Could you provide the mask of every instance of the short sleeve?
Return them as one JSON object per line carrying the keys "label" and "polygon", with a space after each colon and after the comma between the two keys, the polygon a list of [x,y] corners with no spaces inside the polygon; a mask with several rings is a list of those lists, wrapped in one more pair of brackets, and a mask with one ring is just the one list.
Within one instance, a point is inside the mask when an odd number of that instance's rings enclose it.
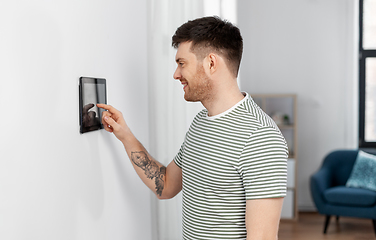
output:
{"label": "short sleeve", "polygon": [[254,199],[269,198],[286,197],[287,171],[287,166],[288,150],[286,142],[280,131],[276,128],[268,126],[270,127],[261,128],[254,132],[249,138],[243,149],[239,162],[239,171],[242,178],[247,200]]}
{"label": "short sleeve", "polygon": [[179,150],[179,151],[174,158],[175,159],[173,159],[175,163],[178,167],[182,168],[182,162],[184,149],[185,143],[184,141]]}

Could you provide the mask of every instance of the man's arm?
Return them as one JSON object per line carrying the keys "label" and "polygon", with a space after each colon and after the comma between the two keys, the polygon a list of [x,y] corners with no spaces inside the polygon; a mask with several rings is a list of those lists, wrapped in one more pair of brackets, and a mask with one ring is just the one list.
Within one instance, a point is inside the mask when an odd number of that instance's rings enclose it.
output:
{"label": "man's arm", "polygon": [[246,202],[246,222],[247,236],[247,240],[278,240],[278,233],[281,211],[282,210],[283,198],[268,198],[264,199],[248,200]]}
{"label": "man's arm", "polygon": [[111,132],[122,142],[131,161],[134,168],[141,179],[156,195],[160,199],[168,199],[173,197],[181,191],[182,187],[182,170],[173,161],[166,167],[151,157],[150,155],[144,147],[131,132],[124,119],[121,112],[109,105],[99,104],[97,106],[106,110],[103,114],[102,118],[102,122],[106,131]]}

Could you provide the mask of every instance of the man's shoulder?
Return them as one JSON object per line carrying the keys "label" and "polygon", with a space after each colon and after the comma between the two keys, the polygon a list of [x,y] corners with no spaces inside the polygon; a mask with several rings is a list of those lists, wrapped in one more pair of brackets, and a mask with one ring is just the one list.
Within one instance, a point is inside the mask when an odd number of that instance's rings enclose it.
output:
{"label": "man's shoulder", "polygon": [[267,127],[276,128],[278,129],[277,125],[275,123],[271,117],[261,109],[261,107],[257,105],[255,101],[250,97],[244,103],[244,107],[247,112],[247,115],[249,115],[249,117],[253,119],[253,122],[256,122],[259,126],[259,128],[263,128]]}
{"label": "man's shoulder", "polygon": [[252,128],[253,129],[263,127],[268,125],[272,125],[270,121],[267,120],[272,119],[256,104],[250,96],[249,95],[245,101],[244,101],[227,116],[228,120],[233,122],[244,127]]}

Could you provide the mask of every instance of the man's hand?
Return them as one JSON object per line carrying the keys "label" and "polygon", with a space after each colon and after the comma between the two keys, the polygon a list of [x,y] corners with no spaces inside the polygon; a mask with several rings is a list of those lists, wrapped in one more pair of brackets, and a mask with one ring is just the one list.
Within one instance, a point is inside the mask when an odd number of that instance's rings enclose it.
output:
{"label": "man's hand", "polygon": [[102,123],[106,131],[114,133],[117,138],[125,144],[125,141],[131,132],[124,119],[122,113],[110,105],[102,104],[97,104],[98,107],[107,110],[102,113]]}

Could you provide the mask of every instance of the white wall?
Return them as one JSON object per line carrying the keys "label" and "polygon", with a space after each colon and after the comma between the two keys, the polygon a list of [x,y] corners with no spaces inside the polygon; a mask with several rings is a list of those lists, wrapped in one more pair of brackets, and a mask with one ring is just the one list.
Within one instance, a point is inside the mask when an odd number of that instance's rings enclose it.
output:
{"label": "white wall", "polygon": [[78,80],[80,76],[105,77],[108,82],[108,102],[122,110],[135,135],[147,146],[148,142],[147,78],[146,71],[147,8],[146,1],[116,0],[77,1],[73,0],[35,1],[7,0],[1,2],[0,13],[0,104],[1,108],[0,159],[0,239],[15,240],[56,240],[151,239],[150,202],[150,192],[137,177],[121,145],[114,137],[103,130],[79,135]]}
{"label": "white wall", "polygon": [[242,89],[251,93],[297,93],[298,99],[298,205],[301,210],[307,210],[314,209],[309,190],[309,178],[318,168],[324,156],[330,151],[340,148],[357,148],[357,112],[356,45],[356,19],[355,14],[357,1],[349,0],[333,0],[329,1],[321,0],[290,0],[286,1],[272,0],[264,1],[238,1],[238,24],[242,32],[244,40],[244,53],[240,73]]}

